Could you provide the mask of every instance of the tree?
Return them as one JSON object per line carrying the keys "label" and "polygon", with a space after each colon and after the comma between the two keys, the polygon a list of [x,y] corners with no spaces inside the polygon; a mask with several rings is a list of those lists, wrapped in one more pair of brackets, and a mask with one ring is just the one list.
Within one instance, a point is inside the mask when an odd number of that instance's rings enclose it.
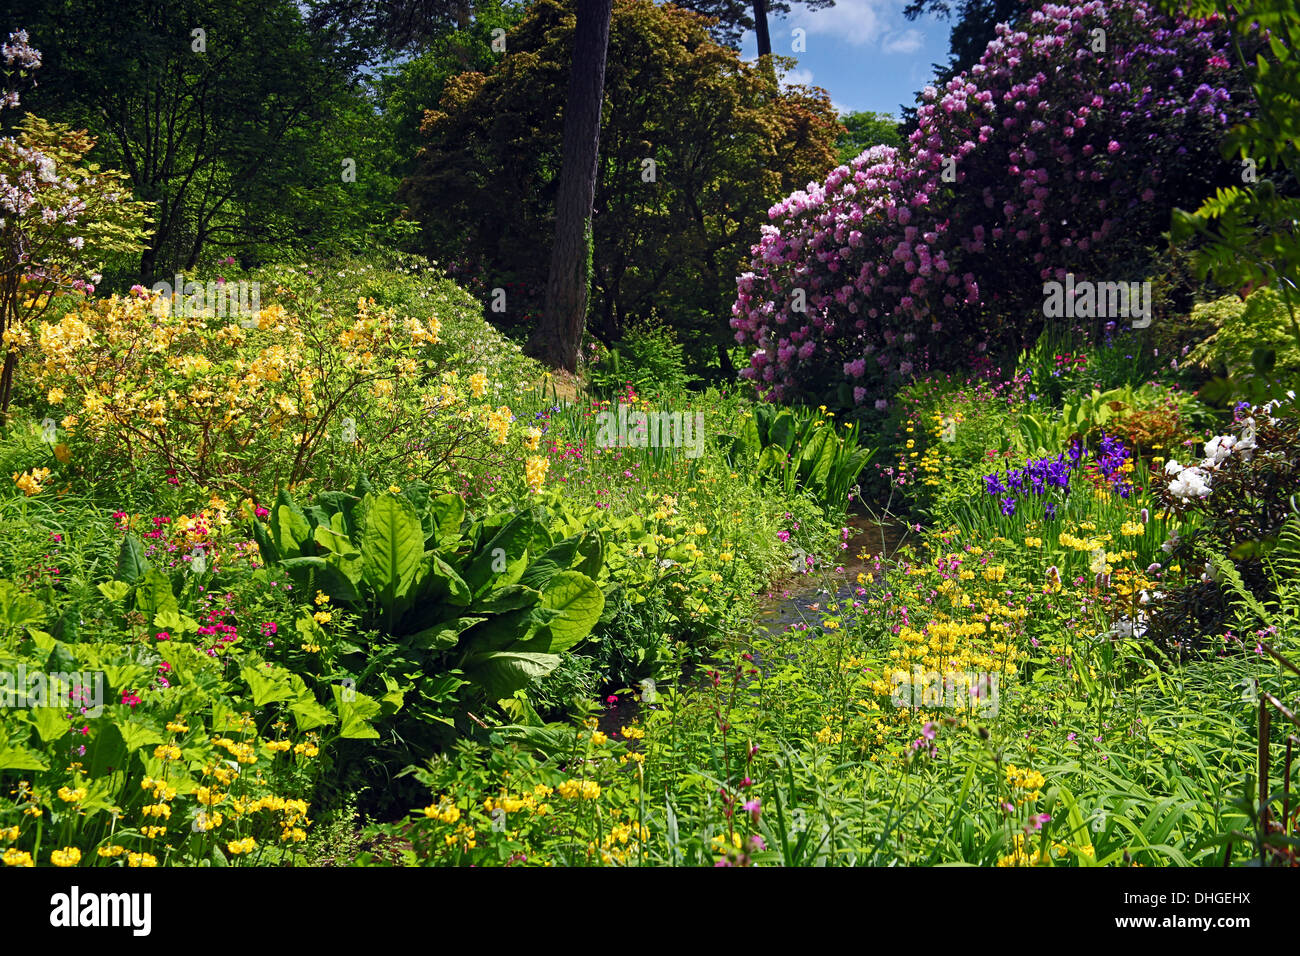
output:
{"label": "tree", "polygon": [[[0,378],[0,422],[6,421],[20,349],[30,340],[29,326],[51,306],[57,293],[92,293],[103,255],[138,250],[148,204],[133,201],[122,183],[125,175],[84,162],[94,140],[83,131],[75,131],[28,114],[18,125],[18,135],[0,139],[0,226],[0,354],[4,354]],[[30,46],[26,31],[15,31],[3,46],[3,57],[11,75],[8,88],[0,91],[0,109],[19,105],[16,81],[41,64],[40,54]]]}
{"label": "tree", "polygon": [[[592,221],[592,300],[586,317],[589,334],[609,344],[656,314],[678,332],[694,372],[705,376],[728,368],[731,337],[724,318],[735,295],[735,277],[772,203],[835,165],[833,142],[839,130],[824,92],[781,88],[765,70],[710,39],[708,21],[694,13],[644,0],[616,0],[613,8],[601,119],[600,155]],[[553,230],[563,135],[560,107],[573,39],[573,10],[558,0],[539,0],[507,38],[508,53],[485,72],[449,77],[439,107],[426,115],[420,160],[401,192],[412,218],[422,223],[422,248],[485,302],[490,320],[511,332],[532,333],[545,298],[547,250]]]}
{"label": "tree", "polygon": [[564,109],[563,151],[556,203],[555,225],[543,316],[528,343],[527,352],[547,364],[574,373],[585,324],[590,285],[591,223],[592,207],[595,193],[606,58],[613,0],[577,0],[577,17],[568,91]]}
{"label": "tree", "polygon": [[769,15],[786,16],[792,11],[791,3],[801,3],[811,10],[823,9],[835,5],[833,0],[747,0],[713,0],[682,0],[675,5],[718,19],[717,23],[709,29],[718,42],[737,48],[745,31],[752,29],[756,34],[758,57],[769,56],[773,53],[768,23]]}
{"label": "tree", "polygon": [[949,45],[950,59],[946,66],[936,65],[936,83],[941,85],[978,62],[989,42],[994,39],[996,26],[1000,23],[1014,23],[1021,14],[1032,7],[1026,0],[910,0],[903,12],[907,20],[914,21],[924,13],[946,20],[952,19],[955,7],[956,19],[950,31]]}
{"label": "tree", "polygon": [[156,220],[136,272],[146,285],[158,274],[195,266],[206,244],[219,238],[229,244],[275,235],[281,215],[312,206],[312,187],[340,181],[346,153],[322,134],[349,95],[354,61],[307,28],[295,0],[17,0],[20,15],[29,15],[31,36],[47,50],[47,77],[29,101],[39,114],[87,129],[96,137],[101,158],[129,173],[134,194],[157,205]]}
{"label": "tree", "polygon": [[847,163],[874,145],[902,146],[902,139],[897,121],[887,114],[870,111],[848,112],[839,119],[847,131],[836,140],[837,157],[841,164]]}
{"label": "tree", "polygon": [[[1208,198],[1193,212],[1175,209],[1172,226],[1174,240],[1199,243],[1196,265],[1201,278],[1211,275],[1227,287],[1238,289],[1266,285],[1276,290],[1286,308],[1293,334],[1300,343],[1300,169],[1300,12],[1291,0],[1257,0],[1239,17],[1225,0],[1195,0],[1190,5],[1192,14],[1229,22],[1235,35],[1231,56],[1248,72],[1258,109],[1242,121],[1223,142],[1224,156],[1236,165],[1237,181]],[[1277,360],[1267,349],[1259,357],[1261,364]],[[1267,46],[1261,50],[1261,30],[1268,30]],[[1177,9],[1184,4],[1166,4]]]}

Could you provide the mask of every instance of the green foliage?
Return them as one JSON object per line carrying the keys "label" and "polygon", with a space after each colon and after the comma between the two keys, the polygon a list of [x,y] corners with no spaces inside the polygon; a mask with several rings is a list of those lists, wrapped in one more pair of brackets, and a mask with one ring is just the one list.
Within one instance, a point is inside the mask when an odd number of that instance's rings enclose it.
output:
{"label": "green foliage", "polygon": [[[145,253],[133,262],[120,262],[114,279],[121,291],[138,278],[148,283],[194,265],[209,245],[249,255],[250,247],[264,253],[276,244],[315,244],[321,228],[363,229],[390,212],[383,200],[391,155],[372,131],[378,123],[362,89],[352,84],[358,61],[335,44],[336,33],[309,29],[302,6],[289,0],[199,0],[179,5],[139,0],[60,0],[53,2],[22,0],[7,8],[13,22],[23,24],[45,54],[39,86],[23,104],[44,116],[87,129],[98,139],[97,159],[128,171],[135,197],[158,204]],[[343,183],[343,160],[355,160],[356,182]]]}
{"label": "green foliage", "polygon": [[1294,335],[1289,311],[1281,295],[1269,288],[1260,288],[1243,301],[1237,296],[1228,296],[1195,307],[1196,317],[1213,322],[1214,332],[1188,355],[1188,359],[1214,376],[1214,380],[1200,391],[1202,396],[1223,406],[1242,399],[1259,403],[1282,397],[1300,383],[1300,338]]}
{"label": "green foliage", "polygon": [[1235,55],[1250,71],[1251,86],[1257,106],[1224,142],[1224,156],[1240,159],[1241,185],[1221,188],[1193,212],[1174,210],[1171,238],[1197,247],[1197,271],[1202,278],[1212,274],[1219,285],[1231,288],[1270,286],[1276,290],[1284,306],[1291,334],[1300,345],[1300,298],[1294,277],[1300,270],[1300,236],[1295,225],[1300,218],[1300,199],[1295,195],[1300,172],[1300,75],[1297,46],[1300,41],[1300,11],[1288,0],[1257,0],[1239,15],[1236,7],[1224,0],[1194,0],[1176,5],[1190,8],[1195,15],[1225,17],[1236,32]]}
{"label": "green foliage", "polygon": [[853,111],[840,116],[840,122],[846,130],[836,141],[835,147],[839,164],[846,164],[874,145],[901,146],[902,140],[897,121],[887,114],[870,111]]}
{"label": "green foliage", "polygon": [[252,530],[265,559],[284,567],[303,590],[324,592],[336,606],[360,612],[363,625],[378,628],[382,641],[397,645],[403,666],[415,668],[431,679],[452,673],[480,690],[489,703],[508,698],[559,665],[559,656],[586,638],[602,614],[605,598],[596,582],[603,564],[603,539],[597,530],[553,541],[541,509],[496,514],[477,521],[464,519],[464,502],[455,495],[429,496],[429,488],[416,484],[399,493],[377,494],[360,487],[353,496],[330,492],[303,510],[284,492],[265,518],[256,520]]}
{"label": "green foliage", "polygon": [[599,364],[591,367],[589,376],[592,387],[600,394],[611,394],[631,385],[639,393],[677,392],[687,387],[692,380],[685,370],[683,348],[673,328],[657,320],[649,320],[632,325],[617,345],[610,348]]}
{"label": "green foliage", "polygon": [[810,495],[827,509],[837,510],[847,506],[850,493],[861,473],[875,453],[875,449],[861,447],[858,423],[846,424],[842,433],[837,428],[832,415],[825,410],[796,406],[788,408],[759,403],[745,420],[739,435],[722,437],[729,446],[729,459],[735,465],[745,458],[757,458],[757,474],[774,480],[787,496],[793,496],[797,489]]}
{"label": "green foliage", "polygon": [[[693,13],[643,0],[619,0],[614,6],[605,79],[598,177],[594,203],[593,293],[588,316],[589,332],[606,342],[617,342],[636,321],[663,315],[681,335],[693,374],[723,362],[732,337],[717,316],[725,315],[735,291],[734,277],[771,202],[833,166],[834,117],[828,99],[800,90],[781,92],[770,74],[710,40],[704,24]],[[573,12],[555,0],[530,5],[527,16],[507,34],[508,54],[487,70],[448,78],[441,101],[425,115],[420,166],[402,187],[413,217],[422,222],[422,246],[486,301],[495,288],[506,292],[505,310],[489,316],[504,328],[524,333],[534,324],[543,304],[549,248],[553,231],[553,200],[561,159],[562,110],[572,46]]]}

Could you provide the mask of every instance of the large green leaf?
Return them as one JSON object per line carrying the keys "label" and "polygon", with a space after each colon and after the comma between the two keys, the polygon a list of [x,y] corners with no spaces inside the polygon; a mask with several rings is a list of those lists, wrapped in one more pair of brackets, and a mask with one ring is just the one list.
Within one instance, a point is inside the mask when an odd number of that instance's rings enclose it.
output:
{"label": "large green leaf", "polygon": [[151,619],[161,611],[179,612],[177,601],[172,589],[170,577],[156,568],[149,568],[138,582],[136,590],[136,608]]}
{"label": "large green leaf", "polygon": [[516,584],[493,590],[485,597],[474,603],[473,610],[477,613],[498,613],[532,607],[539,603],[542,596],[541,592],[534,588]]}
{"label": "large green leaf", "polygon": [[553,576],[542,593],[541,606],[560,612],[548,625],[551,636],[550,651],[555,654],[566,650],[585,638],[596,624],[604,608],[604,596],[597,584],[587,575],[574,571],[564,571]]}
{"label": "large green leaf", "polygon": [[143,545],[135,535],[129,534],[124,537],[119,550],[116,577],[131,584],[138,582],[150,565],[145,555]]}
{"label": "large green leaf", "polygon": [[378,739],[380,735],[371,725],[369,721],[380,714],[382,708],[379,702],[350,688],[337,685],[332,686],[341,725],[340,736],[347,739]]}
{"label": "large green leaf", "polygon": [[260,706],[273,702],[294,700],[297,695],[283,675],[282,669],[259,667],[251,665],[241,668],[240,675],[248,685],[255,705]]}
{"label": "large green leaf", "polygon": [[312,530],[311,523],[286,490],[281,489],[269,517],[272,536],[277,549],[282,557],[298,556],[311,551],[306,547],[311,539]]}
{"label": "large green leaf", "polygon": [[457,644],[460,633],[486,620],[486,617],[459,617],[435,625],[415,633],[405,638],[404,642],[414,648],[436,651],[449,649]]}
{"label": "large green leaf", "polygon": [[430,500],[428,513],[431,520],[433,541],[439,545],[454,541],[459,535],[465,512],[465,501],[458,495],[444,494]]}
{"label": "large green leaf", "polygon": [[35,707],[30,712],[32,722],[43,742],[48,743],[65,735],[71,729],[66,708],[58,707]]}
{"label": "large green leaf", "polygon": [[0,581],[0,624],[14,628],[40,624],[45,619],[45,607],[38,599],[27,594],[21,593],[16,585],[9,581]]}
{"label": "large green leaf", "polygon": [[493,651],[474,655],[465,662],[464,671],[469,680],[480,687],[489,700],[508,698],[535,678],[545,676],[560,664],[561,658],[558,654]]}
{"label": "large green leaf", "polygon": [[[462,575],[474,595],[480,595],[491,587],[500,586],[517,581],[522,571],[520,563],[526,556],[540,525],[537,515],[533,510],[520,512],[509,519],[480,549]],[[512,574],[515,581],[508,580]]]}
{"label": "large green leaf", "polygon": [[143,748],[163,743],[165,739],[157,728],[133,718],[113,719],[113,724],[119,732],[127,752],[132,753]]}
{"label": "large green leaf", "polygon": [[423,530],[414,506],[406,498],[389,494],[373,499],[366,511],[364,528],[361,535],[361,546],[364,580],[374,589],[381,608],[388,617],[390,627],[403,609],[399,604],[409,593],[424,556]]}
{"label": "large green leaf", "polygon": [[320,590],[339,602],[351,604],[360,603],[361,597],[356,581],[350,578],[333,560],[345,561],[334,554],[327,558],[315,556],[284,559],[279,563],[289,574],[295,585],[302,592],[310,594],[315,590]]}

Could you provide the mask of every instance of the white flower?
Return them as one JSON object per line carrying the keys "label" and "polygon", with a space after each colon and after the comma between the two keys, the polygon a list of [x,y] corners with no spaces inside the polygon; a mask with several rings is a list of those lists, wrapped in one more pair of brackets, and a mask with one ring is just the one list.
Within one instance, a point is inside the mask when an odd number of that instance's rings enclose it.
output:
{"label": "white flower", "polygon": [[1192,467],[1182,470],[1177,477],[1169,485],[1169,492],[1185,501],[1194,497],[1199,498],[1206,497],[1210,491],[1208,477],[1200,468]]}
{"label": "white flower", "polygon": [[1213,438],[1207,442],[1205,447],[1206,457],[1203,467],[1216,467],[1230,456],[1237,440],[1232,436],[1222,435]]}
{"label": "white flower", "polygon": [[1170,536],[1162,546],[1162,551],[1170,554],[1180,541],[1180,535],[1176,530],[1172,532]]}
{"label": "white flower", "polygon": [[1183,466],[1175,459],[1170,459],[1166,464],[1164,469],[1166,474],[1171,476],[1177,474],[1183,470]]}

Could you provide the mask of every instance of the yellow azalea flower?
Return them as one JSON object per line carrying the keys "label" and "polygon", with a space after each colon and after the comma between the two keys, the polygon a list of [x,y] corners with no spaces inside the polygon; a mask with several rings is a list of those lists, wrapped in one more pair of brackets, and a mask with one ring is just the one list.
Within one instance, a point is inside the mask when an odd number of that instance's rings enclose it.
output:
{"label": "yellow azalea flower", "polygon": [[15,485],[28,496],[40,494],[43,489],[42,483],[48,479],[51,471],[47,468],[38,468],[22,473],[16,472],[12,474],[12,479]]}
{"label": "yellow azalea flower", "polygon": [[533,456],[525,459],[525,478],[528,489],[531,493],[540,493],[550,466],[550,460],[543,456]]}
{"label": "yellow azalea flower", "polygon": [[477,372],[470,376],[469,381],[472,395],[476,398],[482,397],[486,392],[488,381],[487,376],[482,372]]}

